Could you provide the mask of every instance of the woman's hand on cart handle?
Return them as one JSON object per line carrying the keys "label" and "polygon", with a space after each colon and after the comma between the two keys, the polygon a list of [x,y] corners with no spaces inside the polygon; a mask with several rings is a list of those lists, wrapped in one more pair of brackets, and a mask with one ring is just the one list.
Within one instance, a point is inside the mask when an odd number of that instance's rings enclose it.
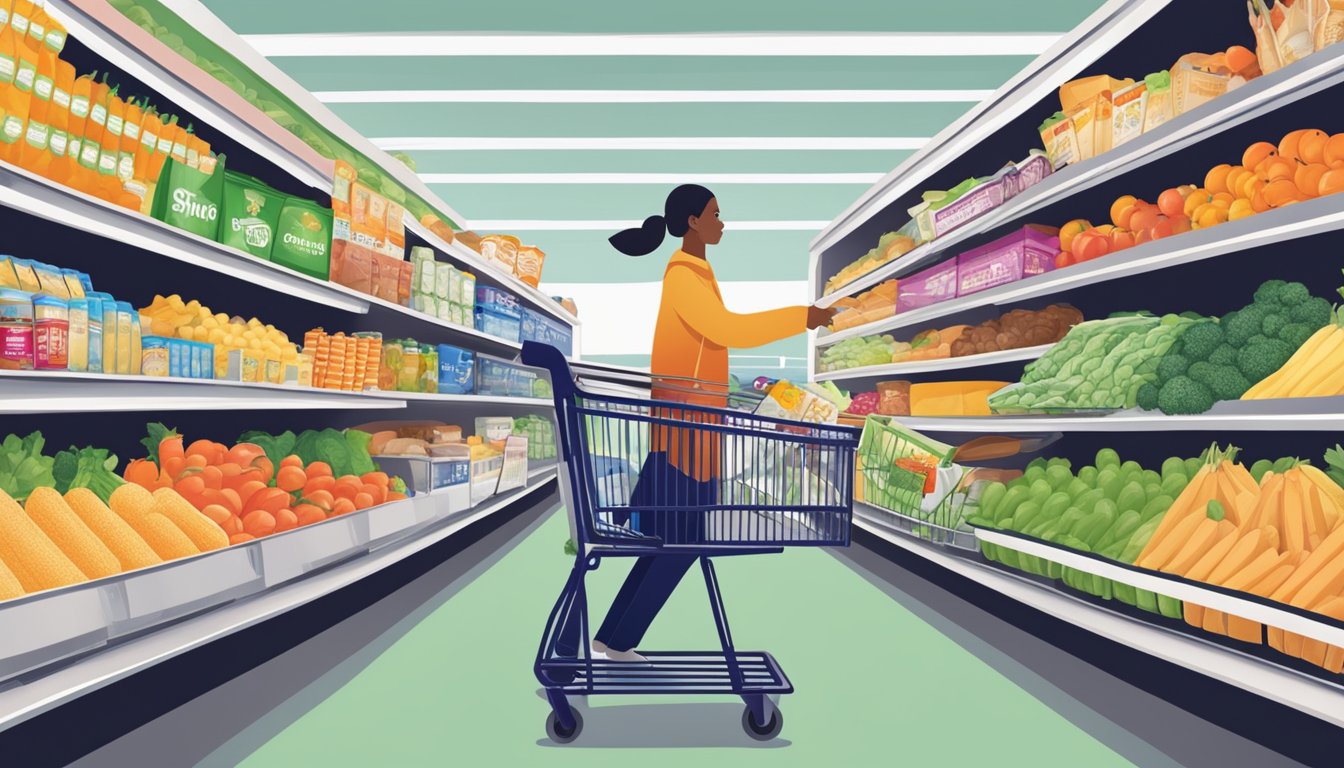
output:
{"label": "woman's hand on cart handle", "polygon": [[835,309],[831,307],[826,307],[808,306],[807,324],[807,328],[811,330],[828,325],[836,313]]}

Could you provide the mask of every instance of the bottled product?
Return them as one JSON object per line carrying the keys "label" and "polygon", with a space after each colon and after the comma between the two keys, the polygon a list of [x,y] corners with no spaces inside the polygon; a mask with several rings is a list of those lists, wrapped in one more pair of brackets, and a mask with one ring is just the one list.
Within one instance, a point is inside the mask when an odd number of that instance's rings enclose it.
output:
{"label": "bottled product", "polygon": [[66,301],[53,296],[39,295],[33,298],[33,336],[34,368],[46,370],[65,370],[68,366],[69,327],[69,309]]}
{"label": "bottled product", "polygon": [[88,299],[81,296],[73,298],[68,302],[69,330],[68,365],[69,371],[84,372],[88,370],[89,358],[89,304]]}
{"label": "bottled product", "polygon": [[3,288],[0,292],[0,369],[13,370],[31,370],[33,366],[33,315],[32,294],[17,289]]}

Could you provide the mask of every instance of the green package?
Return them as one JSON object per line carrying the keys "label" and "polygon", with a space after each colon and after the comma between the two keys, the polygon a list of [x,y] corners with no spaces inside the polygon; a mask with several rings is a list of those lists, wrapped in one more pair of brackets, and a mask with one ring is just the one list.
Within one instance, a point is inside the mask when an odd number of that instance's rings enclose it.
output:
{"label": "green package", "polygon": [[332,219],[332,212],[310,201],[289,197],[280,212],[276,232],[277,236],[271,251],[271,261],[291,268],[302,273],[323,279],[329,279]]}
{"label": "green package", "polygon": [[181,229],[216,241],[220,226],[220,204],[223,194],[225,156],[220,155],[213,173],[207,174],[171,159],[164,163],[156,188],[150,213],[154,218]]}
{"label": "green package", "polygon": [[222,220],[218,236],[219,242],[242,250],[262,259],[269,259],[271,255],[277,226],[285,199],[283,194],[248,176],[228,170],[224,176],[222,202]]}

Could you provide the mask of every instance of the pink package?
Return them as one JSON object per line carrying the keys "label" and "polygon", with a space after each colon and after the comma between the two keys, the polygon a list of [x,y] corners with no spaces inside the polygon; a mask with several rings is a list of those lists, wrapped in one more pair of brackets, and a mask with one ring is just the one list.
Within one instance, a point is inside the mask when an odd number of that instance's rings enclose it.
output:
{"label": "pink package", "polygon": [[955,258],[929,268],[913,275],[898,280],[896,311],[898,313],[924,307],[957,297],[958,273],[958,263]]}
{"label": "pink package", "polygon": [[963,296],[1054,270],[1056,257],[1060,249],[1056,228],[1036,225],[1027,225],[1017,232],[963,253],[956,258],[959,268],[957,295]]}

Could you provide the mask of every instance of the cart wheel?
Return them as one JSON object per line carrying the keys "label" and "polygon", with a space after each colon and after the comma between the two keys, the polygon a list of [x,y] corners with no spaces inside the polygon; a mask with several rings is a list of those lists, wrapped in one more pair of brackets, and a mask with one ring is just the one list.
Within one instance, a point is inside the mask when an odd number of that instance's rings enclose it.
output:
{"label": "cart wheel", "polygon": [[763,725],[758,723],[749,706],[744,708],[742,719],[742,725],[745,732],[752,738],[759,741],[768,741],[778,736],[782,729],[783,723],[783,715],[777,707],[771,707],[771,715],[769,721]]}
{"label": "cart wheel", "polygon": [[561,724],[558,717],[554,711],[549,714],[546,721],[546,731],[549,737],[556,743],[564,744],[573,741],[581,733],[583,726],[583,719],[578,709],[570,709],[574,720],[574,726],[566,730]]}

